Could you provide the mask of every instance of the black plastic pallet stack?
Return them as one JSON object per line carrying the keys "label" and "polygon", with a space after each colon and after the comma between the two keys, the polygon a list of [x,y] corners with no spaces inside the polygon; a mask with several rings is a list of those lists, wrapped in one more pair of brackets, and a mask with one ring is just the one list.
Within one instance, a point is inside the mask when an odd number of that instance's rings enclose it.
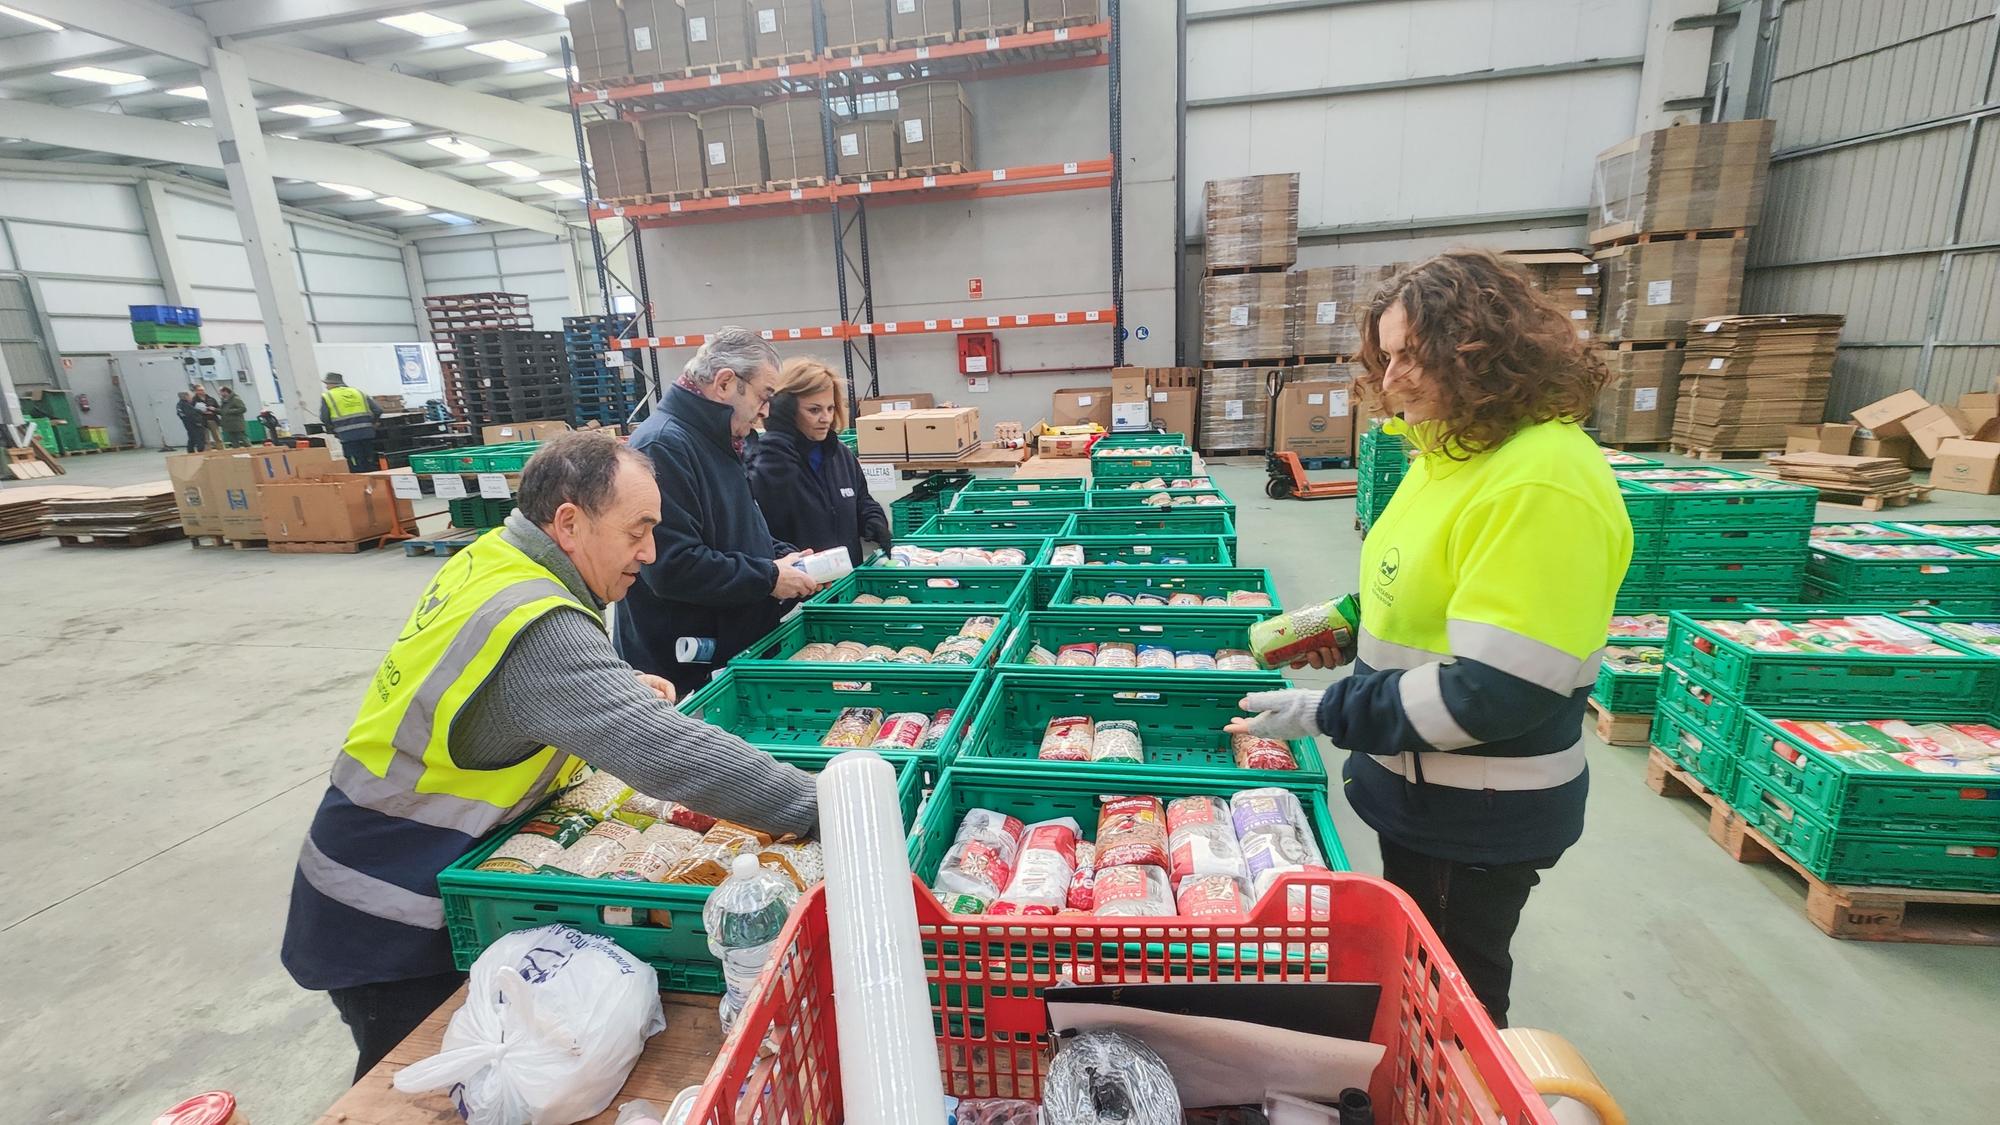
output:
{"label": "black plastic pallet stack", "polygon": [[519,329],[491,329],[455,333],[455,357],[460,369],[460,395],[467,420],[480,425],[513,424],[544,420],[567,420],[571,414],[572,394],[569,365],[562,332]]}
{"label": "black plastic pallet stack", "polygon": [[637,405],[636,385],[628,367],[611,367],[604,360],[611,339],[616,339],[611,316],[595,315],[564,318],[564,336],[573,387],[572,423],[580,427],[592,422],[608,426],[623,424]]}
{"label": "black plastic pallet stack", "polygon": [[428,407],[385,413],[378,420],[378,452],[392,468],[407,467],[410,455],[466,445],[471,440],[462,423],[432,417],[432,412]]}

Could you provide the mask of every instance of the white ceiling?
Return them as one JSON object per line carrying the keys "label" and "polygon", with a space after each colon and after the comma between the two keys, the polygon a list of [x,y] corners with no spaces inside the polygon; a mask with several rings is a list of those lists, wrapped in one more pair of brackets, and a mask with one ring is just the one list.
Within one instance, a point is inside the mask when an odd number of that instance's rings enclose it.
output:
{"label": "white ceiling", "polygon": [[[290,48],[566,114],[566,84],[547,70],[560,70],[565,18],[530,0],[480,0],[470,3],[397,3],[374,0],[111,0],[115,4],[149,4],[203,21],[210,32],[251,43]],[[471,133],[451,133],[424,120],[428,113],[451,119],[419,97],[407,98],[395,114],[351,107],[260,80],[254,84],[263,132],[360,148],[571,219],[581,216],[581,203],[538,185],[537,178],[580,183],[575,154],[562,144],[543,144],[544,151],[526,150]],[[32,101],[72,109],[206,125],[207,101],[170,94],[166,90],[201,85],[198,67],[181,59],[110,43],[83,50],[64,49],[77,32],[55,33],[0,13],[0,99]],[[357,200],[310,183],[280,179],[276,187],[284,203],[405,234],[440,227],[437,209],[410,215],[372,200]],[[155,166],[221,185],[223,173],[212,168],[156,164],[89,150],[87,129],[74,148],[21,141],[0,145],[0,157]],[[421,12],[464,26],[467,32],[427,38],[379,22],[379,17]],[[116,86],[56,76],[53,69],[90,65],[140,75],[142,81]],[[505,63],[467,47],[501,38],[545,53],[542,59]],[[338,115],[311,121],[275,112],[271,107],[299,103],[338,110]],[[489,156],[469,159],[433,146],[430,139],[453,137],[487,150]],[[527,180],[486,166],[489,161],[515,161],[538,174]],[[385,118],[408,121],[409,127],[385,131],[359,122]],[[61,23],[63,5],[36,6],[36,10]],[[80,9],[94,0],[72,0]]]}

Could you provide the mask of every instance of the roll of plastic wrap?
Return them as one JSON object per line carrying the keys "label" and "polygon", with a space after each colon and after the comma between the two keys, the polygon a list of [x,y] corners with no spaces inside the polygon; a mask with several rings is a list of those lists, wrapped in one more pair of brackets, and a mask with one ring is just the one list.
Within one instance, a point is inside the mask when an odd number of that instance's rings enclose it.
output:
{"label": "roll of plastic wrap", "polygon": [[944,1100],[909,866],[893,768],[876,754],[860,751],[835,756],[817,779],[835,1003],[845,1120],[880,1125],[944,1125]]}

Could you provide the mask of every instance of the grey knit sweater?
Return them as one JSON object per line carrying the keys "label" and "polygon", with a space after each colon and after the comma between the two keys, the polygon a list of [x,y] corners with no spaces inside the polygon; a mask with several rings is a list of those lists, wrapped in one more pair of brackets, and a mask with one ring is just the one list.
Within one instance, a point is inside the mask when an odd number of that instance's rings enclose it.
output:
{"label": "grey knit sweater", "polygon": [[[523,630],[494,673],[458,714],[448,740],[454,761],[464,768],[500,768],[522,761],[547,744],[616,775],[646,795],[677,801],[708,814],[776,833],[808,834],[818,823],[813,776],[753,748],[732,735],[682,714],[637,681],[634,670],[616,655],[605,632],[580,613],[551,611]],[[586,585],[574,565],[547,534],[516,511],[500,532],[509,543],[552,571],[579,600],[601,611],[605,606]]]}

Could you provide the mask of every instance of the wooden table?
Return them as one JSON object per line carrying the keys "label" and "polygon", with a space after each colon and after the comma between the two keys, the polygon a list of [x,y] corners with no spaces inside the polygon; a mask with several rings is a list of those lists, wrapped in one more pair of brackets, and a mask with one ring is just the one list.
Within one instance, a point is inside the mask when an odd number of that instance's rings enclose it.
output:
{"label": "wooden table", "polygon": [[[717,1012],[719,996],[663,992],[661,996],[667,1021],[666,1029],[647,1041],[625,1085],[604,1112],[588,1120],[587,1125],[612,1125],[619,1106],[638,1097],[649,1099],[664,1113],[681,1089],[702,1082],[723,1039]],[[466,998],[462,987],[319,1118],[318,1125],[464,1125],[442,1093],[406,1094],[395,1089],[389,1080],[398,1069],[437,1053],[447,1023]]]}

